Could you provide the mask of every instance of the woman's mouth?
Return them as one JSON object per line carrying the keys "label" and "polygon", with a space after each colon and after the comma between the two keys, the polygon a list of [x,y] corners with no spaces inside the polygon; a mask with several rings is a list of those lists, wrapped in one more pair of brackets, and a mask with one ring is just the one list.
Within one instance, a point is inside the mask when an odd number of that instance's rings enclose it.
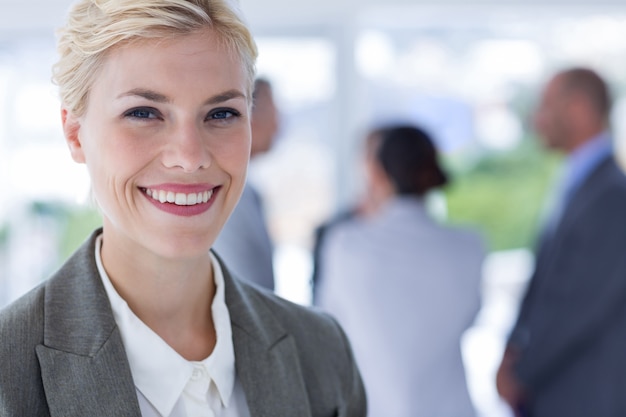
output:
{"label": "woman's mouth", "polygon": [[145,187],[140,187],[140,190],[156,208],[167,213],[185,217],[203,214],[211,208],[218,192],[221,186],[213,187],[209,185],[202,187],[198,186],[178,185],[173,185]]}
{"label": "woman's mouth", "polygon": [[163,190],[151,189],[145,189],[144,191],[146,195],[161,203],[171,203],[180,206],[189,206],[206,203],[210,200],[213,194],[213,189],[195,193],[183,193]]}

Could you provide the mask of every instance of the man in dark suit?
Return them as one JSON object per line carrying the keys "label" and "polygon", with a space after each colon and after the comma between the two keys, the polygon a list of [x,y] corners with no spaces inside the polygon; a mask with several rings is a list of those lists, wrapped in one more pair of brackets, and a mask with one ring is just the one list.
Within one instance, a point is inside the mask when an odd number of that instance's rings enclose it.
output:
{"label": "man in dark suit", "polygon": [[546,85],[535,120],[536,129],[547,147],[563,152],[567,155],[567,163],[557,196],[557,202],[539,240],[535,269],[521,306],[517,321],[510,335],[497,376],[497,387],[500,394],[512,407],[518,416],[547,417],[617,417],[626,415],[626,264],[626,178],[614,159],[609,129],[610,95],[606,83],[594,71],[583,68],[574,68],[559,73]]}

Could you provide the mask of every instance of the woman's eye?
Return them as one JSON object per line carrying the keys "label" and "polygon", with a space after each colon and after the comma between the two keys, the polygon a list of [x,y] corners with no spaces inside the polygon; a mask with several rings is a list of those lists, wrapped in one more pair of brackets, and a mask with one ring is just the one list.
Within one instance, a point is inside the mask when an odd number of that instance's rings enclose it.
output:
{"label": "woman's eye", "polygon": [[217,109],[209,114],[209,119],[217,120],[221,120],[233,118],[233,117],[237,117],[241,114],[239,112],[233,109]]}
{"label": "woman's eye", "polygon": [[125,116],[128,117],[140,119],[154,119],[158,118],[156,110],[148,108],[137,108],[129,111],[125,113]]}

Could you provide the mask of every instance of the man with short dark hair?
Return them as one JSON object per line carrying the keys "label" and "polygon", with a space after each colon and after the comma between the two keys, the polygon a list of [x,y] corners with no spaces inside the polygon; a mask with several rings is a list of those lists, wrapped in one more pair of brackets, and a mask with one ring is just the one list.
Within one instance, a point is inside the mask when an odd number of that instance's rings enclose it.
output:
{"label": "man with short dark hair", "polygon": [[557,192],[557,203],[547,221],[538,244],[535,269],[522,303],[517,321],[510,335],[497,377],[498,391],[519,416],[546,417],[617,417],[626,415],[626,273],[626,178],[618,166],[613,154],[609,120],[611,105],[610,93],[606,84],[596,72],[585,68],[574,68],[559,73],[546,85],[535,119],[535,128],[547,147],[562,152],[567,156],[564,174]]}

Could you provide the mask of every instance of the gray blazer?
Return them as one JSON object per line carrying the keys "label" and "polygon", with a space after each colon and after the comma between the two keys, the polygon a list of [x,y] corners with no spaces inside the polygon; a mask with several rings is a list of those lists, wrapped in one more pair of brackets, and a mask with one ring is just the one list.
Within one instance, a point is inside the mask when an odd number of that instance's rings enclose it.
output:
{"label": "gray blazer", "polygon": [[[98,274],[94,256],[96,231],[52,278],[0,312],[0,416],[76,416],[105,417],[140,416],[136,392],[123,344],[104,288]],[[329,316],[294,304],[233,279],[224,267],[226,301],[231,317],[237,373],[243,387],[252,417],[323,417],[339,416],[362,417],[366,415],[364,389],[348,342],[341,328]]]}
{"label": "gray blazer", "polygon": [[590,175],[572,197],[554,234],[543,241],[538,251],[536,267],[509,342],[513,346],[520,350],[521,355],[516,367],[517,376],[529,389],[528,415],[535,417],[621,417],[626,416],[626,178],[612,157],[607,158]]}

